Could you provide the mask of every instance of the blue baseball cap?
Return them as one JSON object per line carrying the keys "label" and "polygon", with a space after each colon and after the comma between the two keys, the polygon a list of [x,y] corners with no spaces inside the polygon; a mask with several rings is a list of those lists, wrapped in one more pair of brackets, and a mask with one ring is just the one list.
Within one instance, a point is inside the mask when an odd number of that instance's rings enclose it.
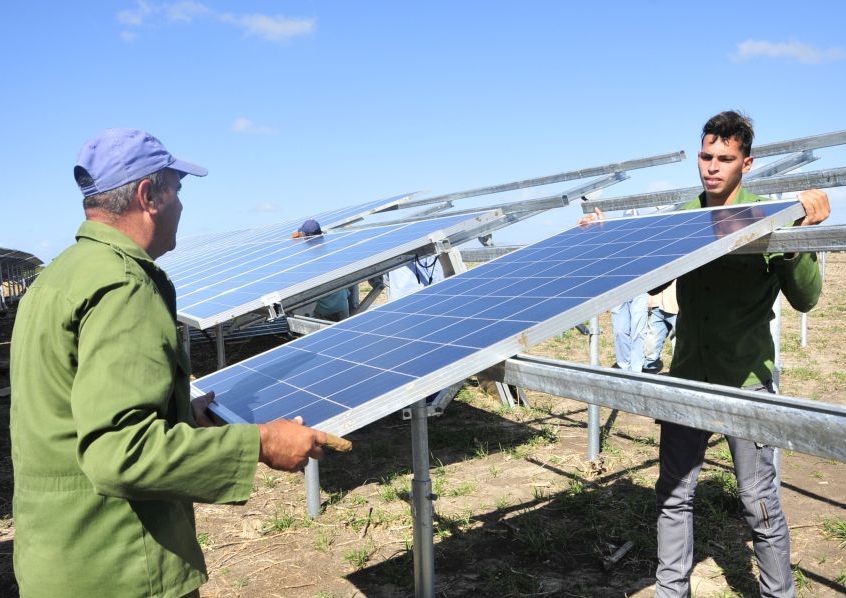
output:
{"label": "blue baseball cap", "polygon": [[299,231],[302,235],[307,236],[322,234],[322,231],[319,224],[316,220],[312,219],[308,219],[300,226]]}
{"label": "blue baseball cap", "polygon": [[74,171],[74,176],[85,198],[86,197],[117,188],[150,175],[168,167],[183,174],[190,174],[201,177],[207,175],[207,169],[178,159],[171,155],[157,138],[143,130],[122,128],[107,129],[85,143],[80,151]]}

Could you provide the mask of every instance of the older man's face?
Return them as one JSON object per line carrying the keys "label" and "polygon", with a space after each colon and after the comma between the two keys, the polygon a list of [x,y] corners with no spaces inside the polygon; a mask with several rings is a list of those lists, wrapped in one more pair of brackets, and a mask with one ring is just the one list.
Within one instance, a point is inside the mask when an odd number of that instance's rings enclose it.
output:
{"label": "older man's face", "polygon": [[158,210],[155,220],[156,227],[154,234],[154,241],[151,255],[154,259],[175,248],[176,244],[176,235],[183,207],[178,195],[181,188],[180,174],[172,170],[166,170],[167,187],[157,199]]}

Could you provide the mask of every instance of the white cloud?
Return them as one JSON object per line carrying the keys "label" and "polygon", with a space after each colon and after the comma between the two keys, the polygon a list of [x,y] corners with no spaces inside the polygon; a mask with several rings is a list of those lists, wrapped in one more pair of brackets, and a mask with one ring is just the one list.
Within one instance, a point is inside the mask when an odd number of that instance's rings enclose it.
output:
{"label": "white cloud", "polygon": [[227,14],[219,16],[221,21],[234,25],[242,29],[247,35],[259,37],[269,41],[276,42],[285,41],[291,38],[312,33],[315,27],[316,20],[312,18],[291,18],[279,15],[273,16],[257,14],[243,15],[234,15]]}
{"label": "white cloud", "polygon": [[[189,24],[201,18],[208,19],[236,27],[249,36],[254,36],[272,42],[283,42],[295,37],[310,34],[315,30],[316,18],[298,18],[279,15],[222,13],[194,0],[185,0],[177,2],[156,4],[145,0],[137,0],[134,8],[119,11],[115,16],[118,22],[129,28],[141,29],[155,20],[171,23]],[[126,41],[133,41],[139,36],[137,31],[123,30],[120,35]]]}
{"label": "white cloud", "polygon": [[135,9],[127,9],[118,12],[116,16],[117,20],[124,25],[135,26],[142,26],[148,17],[156,12],[157,9],[144,0],[137,0]]}
{"label": "white cloud", "polygon": [[186,1],[163,5],[164,12],[169,20],[173,21],[189,23],[196,17],[201,17],[207,15],[213,14],[213,11],[201,3],[188,0]]}
{"label": "white cloud", "polygon": [[246,117],[237,117],[233,123],[231,129],[233,132],[245,134],[254,134],[269,135],[276,134],[277,130],[271,127],[256,124]]}
{"label": "white cloud", "polygon": [[253,206],[252,211],[260,213],[273,213],[278,212],[282,209],[278,205],[270,202],[263,202],[265,203],[260,203]]}
{"label": "white cloud", "polygon": [[846,53],[843,49],[836,47],[825,49],[821,49],[814,46],[796,41],[784,42],[776,42],[761,40],[747,40],[738,44],[736,52],[729,57],[735,62],[742,62],[760,57],[784,59],[790,60],[804,64],[817,64],[846,58]]}

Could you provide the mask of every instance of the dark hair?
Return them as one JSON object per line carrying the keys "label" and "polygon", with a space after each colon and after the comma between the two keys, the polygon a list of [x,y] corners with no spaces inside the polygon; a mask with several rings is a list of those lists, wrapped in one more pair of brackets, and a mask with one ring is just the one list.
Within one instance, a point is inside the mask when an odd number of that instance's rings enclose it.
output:
{"label": "dark hair", "polygon": [[701,141],[703,141],[707,135],[714,135],[718,138],[726,142],[733,138],[738,140],[742,154],[746,157],[750,156],[754,134],[752,121],[748,116],[736,111],[724,111],[710,118],[705,124],[702,131]]}
{"label": "dark hair", "polygon": [[[126,212],[138,187],[143,180],[151,180],[151,193],[154,198],[157,198],[168,189],[168,182],[165,172],[170,169],[165,168],[147,176],[114,189],[89,196],[83,199],[83,205],[84,209],[99,208],[115,216],[120,216]],[[76,180],[80,186],[90,185],[93,181],[88,173],[81,167],[77,166],[74,172]]]}

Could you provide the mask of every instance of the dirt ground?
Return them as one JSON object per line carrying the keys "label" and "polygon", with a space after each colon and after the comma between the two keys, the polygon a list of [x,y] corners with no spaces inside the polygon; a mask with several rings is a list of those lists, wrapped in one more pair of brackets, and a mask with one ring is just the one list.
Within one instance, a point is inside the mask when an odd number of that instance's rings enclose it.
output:
{"label": "dirt ground", "polygon": [[[566,399],[529,392],[532,408],[505,409],[470,379],[443,416],[428,421],[435,503],[435,561],[438,596],[651,596],[654,588],[655,552],[654,484],[657,477],[657,426],[651,419],[602,410],[603,438],[601,459],[587,462],[586,405]],[[350,435],[355,451],[328,456],[320,465],[323,515],[313,521],[306,516],[303,475],[281,473],[259,466],[251,499],[243,506],[197,505],[198,538],[204,549],[211,579],[201,590],[204,597],[298,597],[317,598],[413,596],[412,519],[409,505],[411,453],[409,424],[395,414]],[[791,531],[794,575],[800,596],[845,596],[846,592],[846,464],[784,450],[781,454],[782,496]],[[696,498],[694,596],[756,596],[757,586],[750,537],[740,516],[728,447],[717,435],[710,443]],[[798,315],[784,305],[782,393],[846,405],[846,254],[828,254],[824,295],[809,319],[809,346],[800,348]],[[10,566],[14,526],[11,511],[11,471],[7,428],[9,397],[0,401],[0,597],[17,595]],[[587,363],[588,338],[570,330],[535,349],[538,354]],[[229,361],[240,360],[279,341],[266,338],[228,347]],[[8,384],[2,365],[8,358],[8,317],[0,322],[0,389]],[[609,318],[602,315],[602,364],[614,362]],[[195,370],[207,370],[213,362],[211,347],[193,346]],[[632,547],[615,563],[608,557],[630,542]]]}

